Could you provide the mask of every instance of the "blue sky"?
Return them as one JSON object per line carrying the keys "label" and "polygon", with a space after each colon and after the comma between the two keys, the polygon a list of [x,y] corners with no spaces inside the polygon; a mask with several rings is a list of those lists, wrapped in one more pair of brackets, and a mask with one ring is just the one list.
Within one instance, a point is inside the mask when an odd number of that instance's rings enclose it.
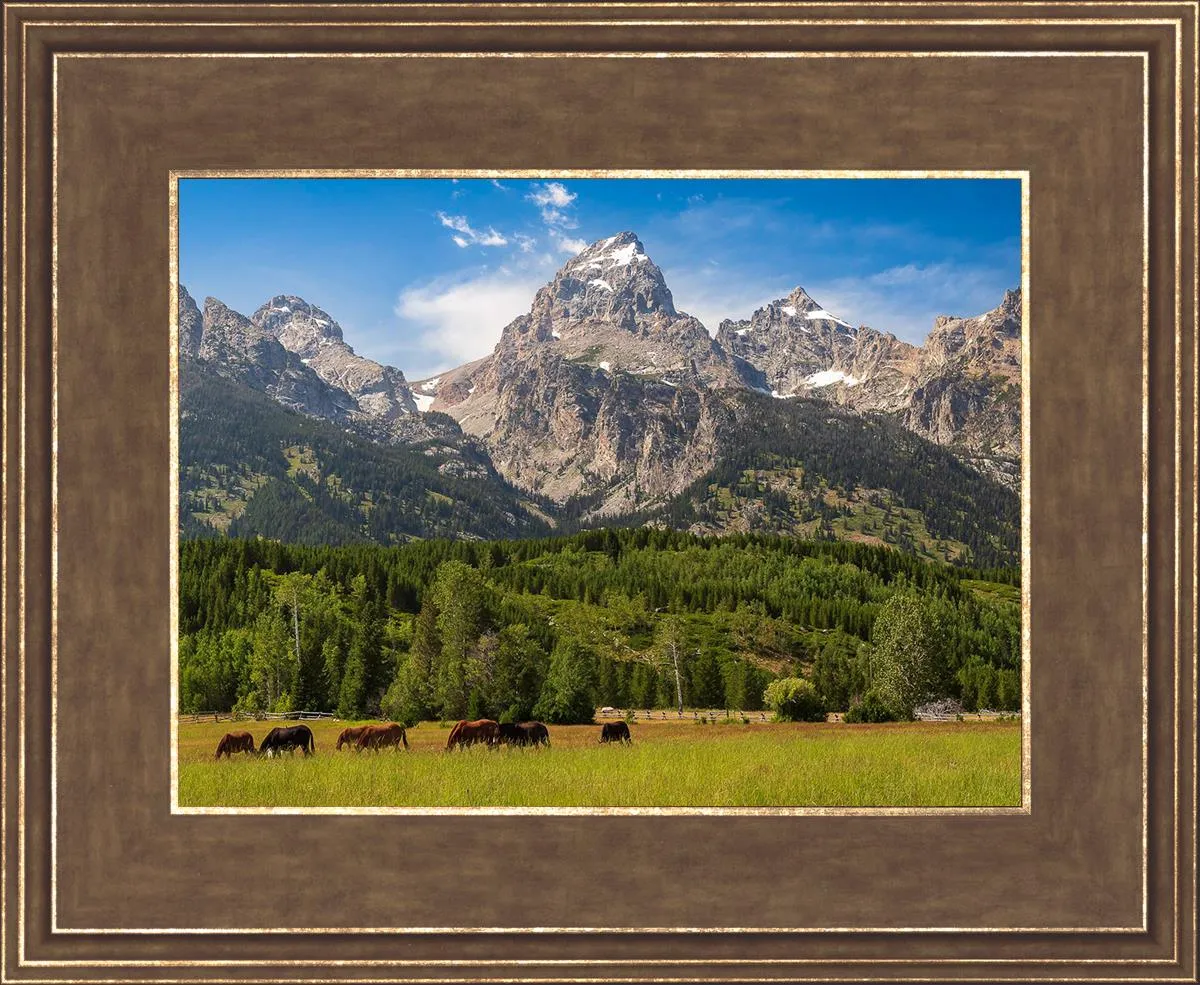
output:
{"label": "blue sky", "polygon": [[748,317],[754,309],[802,285],[825,308],[855,325],[865,324],[920,344],[937,314],[974,315],[998,305],[1004,290],[1020,284],[1020,183],[1009,179],[404,179],[181,179],[180,186],[180,280],[199,301],[211,294],[247,316],[274,294],[295,294],[324,309],[342,325],[346,341],[362,355],[397,367],[416,380],[489,353],[506,323],[528,309],[534,293],[584,245],[626,229],[636,231],[651,258],[662,268],[678,309],[696,315],[714,334],[722,317]]}

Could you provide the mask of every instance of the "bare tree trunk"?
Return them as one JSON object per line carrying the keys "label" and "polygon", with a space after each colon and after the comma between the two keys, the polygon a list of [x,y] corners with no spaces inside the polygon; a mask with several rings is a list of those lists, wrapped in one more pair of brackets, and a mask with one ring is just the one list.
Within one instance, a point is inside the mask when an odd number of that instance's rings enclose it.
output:
{"label": "bare tree trunk", "polygon": [[297,668],[299,668],[300,658],[300,645],[298,616],[299,608],[298,593],[298,589],[294,589],[293,619],[294,624],[295,653],[297,664]]}
{"label": "bare tree trunk", "polygon": [[675,680],[677,697],[677,707],[678,715],[682,718],[683,710],[683,703],[680,672],[679,667],[679,646],[677,641],[672,640],[670,646],[671,657]]}

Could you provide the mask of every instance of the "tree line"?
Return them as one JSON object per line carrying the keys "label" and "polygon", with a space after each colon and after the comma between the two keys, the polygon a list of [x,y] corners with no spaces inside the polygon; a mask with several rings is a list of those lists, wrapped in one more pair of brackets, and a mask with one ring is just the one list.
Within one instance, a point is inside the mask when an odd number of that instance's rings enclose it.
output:
{"label": "tree line", "polygon": [[721,707],[745,710],[761,709],[768,683],[785,676],[808,680],[827,708],[844,711],[873,691],[884,650],[876,624],[893,598],[911,598],[940,636],[939,688],[970,706],[1015,707],[1019,699],[1020,620],[1015,570],[974,571],[927,562],[885,547],[762,536],[699,537],[670,530],[596,530],[568,537],[490,542],[426,541],[391,548],[373,545],[315,547],[264,540],[198,539],[180,543],[180,703],[182,710],[328,710],[348,719],[381,714],[401,722],[468,717],[586,721],[599,704],[625,708]]}

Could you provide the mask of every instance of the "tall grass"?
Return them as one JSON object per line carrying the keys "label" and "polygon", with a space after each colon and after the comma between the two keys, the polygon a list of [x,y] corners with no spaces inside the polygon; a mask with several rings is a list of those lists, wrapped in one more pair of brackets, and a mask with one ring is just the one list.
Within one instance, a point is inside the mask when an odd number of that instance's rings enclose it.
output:
{"label": "tall grass", "polygon": [[1018,726],[944,724],[931,728],[840,727],[811,729],[744,729],[703,729],[664,741],[636,741],[631,747],[563,743],[541,750],[491,750],[479,747],[450,754],[416,742],[411,752],[360,755],[326,750],[313,758],[189,760],[180,765],[180,804],[187,806],[344,806],[462,807],[615,806],[718,806],[722,807],[833,806],[999,806],[1020,804],[1020,730]]}

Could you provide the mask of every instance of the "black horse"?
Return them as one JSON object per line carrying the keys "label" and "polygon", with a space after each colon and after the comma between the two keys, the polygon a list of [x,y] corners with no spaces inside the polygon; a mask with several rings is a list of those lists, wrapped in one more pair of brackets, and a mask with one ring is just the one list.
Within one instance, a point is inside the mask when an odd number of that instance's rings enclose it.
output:
{"label": "black horse", "polygon": [[550,746],[550,740],[547,726],[540,722],[534,721],[532,722],[523,723],[519,726],[526,734],[527,744],[535,746],[540,745]]}
{"label": "black horse", "polygon": [[631,737],[628,724],[623,721],[617,722],[603,723],[599,740],[601,743],[616,742],[631,743]]}
{"label": "black horse", "polygon": [[528,722],[519,724],[509,723],[500,723],[493,745],[504,744],[521,747],[543,745],[550,746],[548,728],[541,722]]}
{"label": "black horse", "polygon": [[285,750],[294,753],[296,748],[300,748],[306,756],[315,753],[315,742],[312,731],[307,725],[301,724],[293,726],[273,728],[263,740],[259,748],[260,755],[274,756],[280,754]]}

